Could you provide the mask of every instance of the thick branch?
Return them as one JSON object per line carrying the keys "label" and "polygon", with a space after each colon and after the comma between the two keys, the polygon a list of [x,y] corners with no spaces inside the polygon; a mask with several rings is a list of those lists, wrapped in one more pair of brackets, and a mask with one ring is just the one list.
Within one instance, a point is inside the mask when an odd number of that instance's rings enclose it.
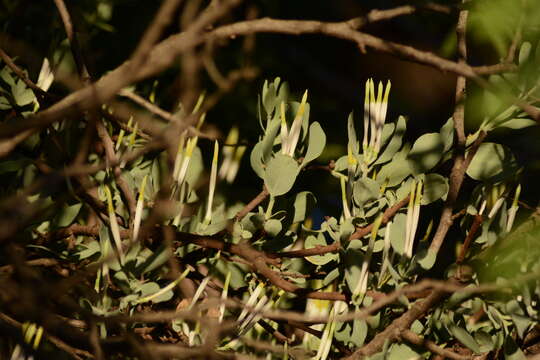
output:
{"label": "thick branch", "polygon": [[[198,33],[190,30],[172,36],[154,46],[144,63],[135,72],[129,60],[106,75],[94,84],[86,87],[73,93],[49,108],[24,122],[1,126],[0,131],[0,137],[12,136],[24,130],[32,128],[37,130],[76,112],[87,110],[110,99],[121,89],[129,84],[149,77],[159,73],[171,65],[178,55],[195,47],[206,41],[228,38],[256,33],[274,33],[295,35],[310,34],[321,34],[354,42],[361,48],[370,47],[378,51],[390,54],[433,67],[442,71],[447,71],[470,78],[503,71],[510,71],[515,67],[506,64],[483,67],[472,67],[466,64],[457,63],[440,57],[431,53],[418,50],[412,47],[392,42],[355,30],[348,22],[328,23],[317,21],[289,20],[281,20],[265,18],[240,22],[220,27],[202,36]],[[215,17],[222,14],[222,10],[217,8]]]}
{"label": "thick branch", "polygon": [[361,359],[365,356],[370,356],[379,352],[387,341],[392,342],[400,338],[403,331],[408,330],[414,321],[424,316],[426,313],[447,296],[447,292],[440,290],[434,290],[427,298],[415,304],[406,312],[401,316],[395,320],[383,331],[377,334],[370,342],[354,352],[351,356],[345,359],[349,360]]}
{"label": "thick branch", "polygon": [[[466,142],[464,127],[465,100],[466,94],[466,78],[463,76],[458,76],[456,84],[456,92],[455,99],[456,103],[453,116],[454,130],[456,138],[456,142],[453,159],[453,165],[450,176],[449,189],[448,195],[443,208],[440,221],[429,249],[433,253],[437,254],[453,221],[452,216],[455,203],[459,193],[466,169],[464,162]],[[458,42],[459,64],[465,64],[467,56],[466,37],[466,29],[468,14],[468,10],[462,10],[459,15],[458,23],[456,29]]]}

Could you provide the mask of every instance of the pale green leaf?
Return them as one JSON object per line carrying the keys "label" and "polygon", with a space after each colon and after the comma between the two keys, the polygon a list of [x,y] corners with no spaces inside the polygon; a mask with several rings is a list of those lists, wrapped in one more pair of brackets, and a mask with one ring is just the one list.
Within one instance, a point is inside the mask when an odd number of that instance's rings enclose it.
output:
{"label": "pale green leaf", "polygon": [[[304,245],[305,249],[313,248],[319,246],[326,246],[327,243],[323,234],[319,232],[318,236],[310,235],[306,238]],[[306,257],[306,260],[316,265],[323,265],[337,258],[338,255],[333,253],[328,253],[323,255],[318,255]]]}
{"label": "pale green leaf", "polygon": [[363,205],[370,201],[376,200],[381,196],[380,191],[380,186],[378,182],[369,178],[362,178],[354,183],[353,192],[353,197],[356,203],[359,207],[363,207]]}
{"label": "pale green leaf", "polygon": [[511,129],[520,129],[532,126],[537,125],[537,122],[531,119],[523,118],[515,118],[507,121],[499,125],[499,127],[503,127]]}
{"label": "pale green leaf", "polygon": [[320,156],[320,155],[324,149],[326,142],[326,136],[319,123],[314,121],[309,128],[308,147],[303,161],[301,166],[303,167],[313,160]]}
{"label": "pale green leaf", "polygon": [[82,204],[83,203],[80,203],[69,206],[64,206],[55,217],[55,222],[58,227],[65,227],[71,224],[74,220],[78,214],[81,208]]}
{"label": "pale green leaf", "polygon": [[299,167],[296,161],[289,156],[278,153],[269,161],[265,170],[264,178],[265,184],[269,192],[273,196],[278,196],[287,193],[293,186],[299,171]]}
{"label": "pale green leaf", "polygon": [[464,329],[454,324],[450,324],[449,330],[459,342],[460,342],[475,353],[477,354],[481,352],[480,347],[474,338]]}
{"label": "pale green leaf", "polygon": [[493,143],[482,143],[467,169],[467,175],[476,180],[482,181],[491,180],[496,180],[495,177],[499,178],[513,175],[517,169],[517,165],[514,156],[508,148],[502,145]]}
{"label": "pale green leaf", "polygon": [[375,162],[375,164],[382,164],[390,161],[402,145],[402,140],[406,130],[406,120],[404,116],[400,116],[396,124],[392,137],[390,141],[382,153]]}
{"label": "pale green leaf", "polygon": [[521,47],[519,51],[518,61],[520,65],[524,64],[529,58],[531,52],[532,46],[530,42],[524,42]]}
{"label": "pale green leaf", "polygon": [[426,205],[431,203],[437,200],[443,198],[444,200],[449,189],[448,179],[438,174],[427,174],[424,179],[424,188],[421,201],[421,205]]}
{"label": "pale green leaf", "polygon": [[408,148],[404,146],[404,149],[395,155],[392,161],[383,166],[377,174],[376,179],[378,183],[382,185],[386,184],[387,187],[392,187],[397,185],[401,183],[407,176],[411,175],[412,171],[409,161],[407,161],[406,157],[408,152]]}
{"label": "pale green leaf", "polygon": [[262,142],[258,142],[253,148],[250,155],[250,162],[251,166],[254,171],[260,178],[264,178],[264,165],[262,161]]}
{"label": "pale green leaf", "polygon": [[311,210],[315,206],[316,202],[316,198],[312,193],[307,191],[299,192],[295,197],[294,204],[294,212],[293,223],[304,221],[308,217]]}
{"label": "pale green leaf", "polygon": [[444,152],[447,152],[451,148],[453,144],[454,132],[454,125],[453,118],[449,118],[449,120],[441,127],[440,134],[442,141],[444,145]]}
{"label": "pale green leaf", "polygon": [[412,170],[415,175],[425,173],[432,169],[440,160],[444,152],[444,143],[439,133],[431,133],[423,135],[417,139],[408,155],[408,159]]}
{"label": "pale green leaf", "polygon": [[385,359],[388,360],[413,360],[420,358],[420,355],[416,352],[409,346],[403,343],[404,344],[393,344],[390,349],[389,353]]}
{"label": "pale green leaf", "polygon": [[404,235],[406,231],[406,215],[402,213],[398,213],[394,218],[391,229],[390,240],[392,248],[399,254],[404,254],[404,245],[405,237]]}

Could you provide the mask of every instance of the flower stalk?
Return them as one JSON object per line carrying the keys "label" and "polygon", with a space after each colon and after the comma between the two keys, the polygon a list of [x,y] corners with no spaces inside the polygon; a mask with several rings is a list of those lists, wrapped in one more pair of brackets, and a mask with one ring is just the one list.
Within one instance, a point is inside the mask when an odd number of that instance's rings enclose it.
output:
{"label": "flower stalk", "polygon": [[138,299],[135,304],[139,304],[147,302],[152,300],[164,294],[170,290],[171,290],[181,281],[186,277],[191,270],[190,268],[186,268],[179,277],[170,283],[166,286],[156,292],[155,293],[142,298]]}
{"label": "flower stalk", "polygon": [[380,214],[376,219],[372,228],[367,250],[364,256],[360,276],[357,284],[353,293],[353,298],[359,299],[361,301],[367,290],[367,285],[369,274],[369,266],[371,259],[374,245],[377,235],[379,229],[383,219],[383,214]]}

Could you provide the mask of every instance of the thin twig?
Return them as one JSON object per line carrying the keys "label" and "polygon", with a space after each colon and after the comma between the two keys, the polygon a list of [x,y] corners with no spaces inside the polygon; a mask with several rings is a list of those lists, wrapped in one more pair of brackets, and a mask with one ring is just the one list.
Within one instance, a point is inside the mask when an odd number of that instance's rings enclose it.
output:
{"label": "thin twig", "polygon": [[65,4],[63,0],[54,0],[55,4],[57,8],[61,18],[71,47],[71,51],[81,80],[83,83],[87,83],[90,79],[90,77],[78,38],[72,22],[71,17]]}
{"label": "thin twig", "polygon": [[[453,165],[450,176],[448,195],[444,205],[438,226],[429,248],[430,252],[437,254],[443,242],[450,227],[453,223],[453,209],[459,193],[466,169],[464,165],[466,141],[464,129],[465,100],[466,96],[466,78],[463,76],[458,76],[456,83],[455,102],[456,103],[453,118],[454,130],[456,138],[453,160]],[[465,64],[467,58],[466,35],[466,28],[468,16],[468,10],[461,10],[459,16],[458,23],[456,27],[456,31],[458,42],[459,64]]]}
{"label": "thin twig", "polygon": [[[410,196],[407,196],[386,210],[383,214],[383,218],[381,224],[384,225],[388,223],[395,215],[401,208],[408,204]],[[350,236],[350,240],[356,239],[360,239],[366,235],[370,233],[375,223],[371,223],[370,225],[360,228],[359,228]]]}
{"label": "thin twig", "polygon": [[[59,349],[63,351],[69,355],[73,359],[80,360],[84,359],[81,356],[88,358],[94,358],[92,354],[85,350],[78,349],[73,347],[54,335],[50,335],[46,330],[44,333],[44,337]],[[17,330],[22,331],[22,323],[14,319],[8,315],[4,313],[0,312],[0,320],[9,325],[17,329]]]}
{"label": "thin twig", "polygon": [[269,193],[265,185],[263,189],[255,198],[254,198],[242,209],[236,214],[235,219],[237,222],[241,220],[251,211],[256,207],[268,197]]}
{"label": "thin twig", "polygon": [[0,57],[13,72],[33,91],[37,99],[51,99],[52,101],[50,94],[49,94],[39,87],[33,82],[29,79],[25,72],[17,66],[10,56],[0,47]]}
{"label": "thin twig", "polygon": [[414,345],[424,347],[434,353],[442,356],[449,359],[460,360],[469,360],[473,358],[471,356],[461,355],[452,351],[442,348],[432,341],[423,338],[417,334],[412,331],[407,329],[401,332],[401,337],[409,342]]}
{"label": "thin twig", "polygon": [[[158,73],[170,66],[178,55],[191,49],[207,41],[257,33],[277,33],[294,35],[311,34],[320,34],[354,42],[359,46],[367,46],[384,53],[388,53],[408,60],[418,62],[441,70],[476,79],[479,75],[483,75],[514,70],[515,66],[504,64],[497,64],[490,66],[473,67],[465,64],[460,64],[408,46],[392,42],[352,29],[347,21],[335,23],[326,23],[318,21],[290,20],[281,20],[265,18],[255,20],[239,22],[219,27],[203,36],[188,30],[180,34],[174,35],[154,46],[147,59],[136,72],[132,71],[132,63],[128,61],[106,75],[90,87],[88,86],[73,93],[46,110],[23,122],[15,124],[6,124],[0,127],[0,137],[12,136],[27,129],[37,130],[61,119],[74,112],[83,111],[96,106],[96,96],[99,96],[99,102],[104,102],[110,99],[121,89],[133,82],[142,80]],[[220,17],[226,9],[216,9],[214,13],[210,13],[203,22],[208,22]],[[526,110],[537,115],[530,107]]]}

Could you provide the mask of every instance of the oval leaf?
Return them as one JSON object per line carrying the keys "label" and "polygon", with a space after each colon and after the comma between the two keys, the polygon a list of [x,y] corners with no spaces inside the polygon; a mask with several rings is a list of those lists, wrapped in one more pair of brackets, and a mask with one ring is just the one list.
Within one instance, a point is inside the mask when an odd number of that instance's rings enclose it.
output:
{"label": "oval leaf", "polygon": [[[318,236],[310,235],[306,238],[305,243],[305,249],[309,249],[318,246],[326,246],[327,243],[323,234],[319,232]],[[339,255],[332,253],[328,253],[323,255],[318,255],[306,257],[306,260],[316,265],[323,265],[335,259]]]}
{"label": "oval leaf", "polygon": [[417,139],[408,155],[411,169],[415,175],[425,173],[434,167],[441,159],[444,151],[444,143],[439,133],[430,133],[423,135]]}
{"label": "oval leaf", "polygon": [[517,169],[517,165],[514,157],[510,150],[502,145],[493,143],[483,143],[479,148],[466,171],[467,175],[476,180],[482,181],[491,180],[495,180],[501,177],[512,174]]}
{"label": "oval leaf", "polygon": [[537,122],[531,119],[523,118],[515,118],[509,120],[505,122],[498,126],[513,129],[520,129],[536,125],[538,123]]}
{"label": "oval leaf", "polygon": [[299,168],[296,161],[289,156],[278,153],[268,162],[264,176],[265,184],[269,192],[273,196],[278,196],[287,193],[292,187],[298,174]]}
{"label": "oval leaf", "polygon": [[396,124],[395,130],[389,143],[383,152],[378,158],[375,164],[382,164],[390,161],[402,145],[402,139],[405,133],[406,127],[406,120],[404,116],[400,116]]}
{"label": "oval leaf", "polygon": [[314,121],[309,128],[309,132],[308,145],[307,151],[301,166],[303,167],[307,165],[311,161],[319,157],[324,149],[326,142],[326,136],[319,123]]}
{"label": "oval leaf", "polygon": [[456,339],[464,345],[475,353],[481,353],[480,348],[478,344],[474,338],[464,329],[455,325],[450,325],[449,329],[451,333],[455,336]]}
{"label": "oval leaf", "polygon": [[376,181],[369,178],[362,178],[355,182],[353,190],[353,197],[357,205],[361,207],[369,201],[375,200],[379,198],[380,194],[380,186]]}
{"label": "oval leaf", "polygon": [[431,203],[437,200],[445,197],[448,192],[449,188],[448,180],[444,177],[438,174],[429,174],[425,176],[424,183],[424,190],[422,196],[421,204],[426,205]]}

